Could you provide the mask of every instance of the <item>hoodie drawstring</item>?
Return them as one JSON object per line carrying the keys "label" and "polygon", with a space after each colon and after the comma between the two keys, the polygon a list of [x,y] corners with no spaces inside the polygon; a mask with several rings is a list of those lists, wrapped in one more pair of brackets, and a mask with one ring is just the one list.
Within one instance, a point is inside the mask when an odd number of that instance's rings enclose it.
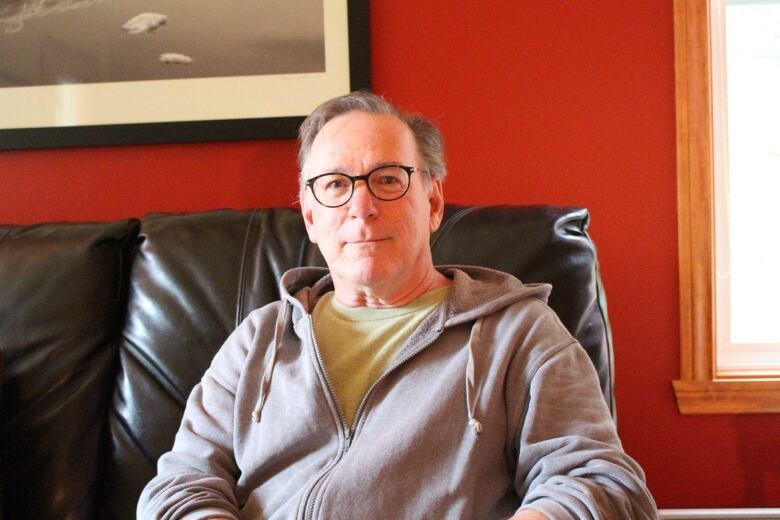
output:
{"label": "hoodie drawstring", "polygon": [[271,347],[271,357],[265,369],[261,382],[259,397],[255,408],[252,413],[252,419],[255,423],[260,421],[261,413],[270,389],[270,385],[278,351],[286,323],[289,310],[289,305],[284,301],[283,308],[277,318],[274,331],[273,341]]}
{"label": "hoodie drawstring", "polygon": [[478,342],[481,330],[482,322],[481,318],[474,323],[468,345],[468,358],[466,372],[466,402],[469,421],[468,422],[469,426],[473,429],[475,435],[479,435],[482,431],[482,423],[475,418],[476,401],[477,401],[475,377],[474,356],[474,350]]}

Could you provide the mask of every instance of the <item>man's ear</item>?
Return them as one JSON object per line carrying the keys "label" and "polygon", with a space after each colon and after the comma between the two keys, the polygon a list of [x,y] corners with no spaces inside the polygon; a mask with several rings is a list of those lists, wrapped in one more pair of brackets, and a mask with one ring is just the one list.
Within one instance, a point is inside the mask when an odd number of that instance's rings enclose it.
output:
{"label": "man's ear", "polygon": [[312,243],[317,243],[316,233],[314,228],[311,197],[309,197],[306,189],[305,188],[299,192],[299,201],[304,222],[309,239]]}
{"label": "man's ear", "polygon": [[439,227],[443,218],[444,205],[443,186],[441,179],[430,179],[430,185],[429,196],[430,212],[429,229],[430,233],[435,232]]}

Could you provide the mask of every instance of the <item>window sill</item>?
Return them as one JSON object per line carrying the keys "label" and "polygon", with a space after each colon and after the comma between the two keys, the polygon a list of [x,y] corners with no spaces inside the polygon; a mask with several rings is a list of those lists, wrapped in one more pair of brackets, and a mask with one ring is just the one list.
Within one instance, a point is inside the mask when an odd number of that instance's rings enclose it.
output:
{"label": "window sill", "polygon": [[780,378],[756,378],[717,379],[710,381],[682,380],[674,380],[673,384],[679,410],[683,414],[723,414],[746,413],[780,413]]}

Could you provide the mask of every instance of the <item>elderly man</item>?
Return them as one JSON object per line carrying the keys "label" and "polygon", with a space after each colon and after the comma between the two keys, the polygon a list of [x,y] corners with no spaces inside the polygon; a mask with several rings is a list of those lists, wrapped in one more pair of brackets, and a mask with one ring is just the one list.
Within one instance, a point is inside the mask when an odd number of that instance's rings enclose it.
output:
{"label": "elderly man", "polygon": [[138,507],[138,518],[338,518],[655,519],[656,510],[637,464],[623,452],[589,358],[545,303],[549,286],[524,284],[509,275],[477,267],[434,268],[428,240],[442,220],[444,167],[442,138],[437,129],[423,118],[404,114],[381,98],[367,93],[355,93],[323,103],[301,125],[300,204],[310,239],[318,245],[330,269],[300,268],[289,271],[281,279],[282,300],[252,312],[228,339],[188,401],[174,447],[158,461],[159,474],[145,488]]}

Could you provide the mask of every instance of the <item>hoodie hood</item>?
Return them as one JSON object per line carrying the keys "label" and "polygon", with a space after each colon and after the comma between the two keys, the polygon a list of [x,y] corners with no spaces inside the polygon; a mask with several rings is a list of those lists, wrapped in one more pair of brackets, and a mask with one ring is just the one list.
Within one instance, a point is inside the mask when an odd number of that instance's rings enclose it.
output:
{"label": "hoodie hood", "polygon": [[[445,326],[452,326],[484,317],[526,298],[535,298],[546,303],[551,291],[550,284],[524,284],[513,276],[496,270],[473,266],[444,265],[435,267],[439,272],[454,282],[452,292],[446,302]],[[327,269],[318,267],[302,267],[288,270],[280,280],[281,298],[295,308],[293,322],[303,317],[297,313],[310,314],[319,298],[328,291],[334,290],[333,281]]]}
{"label": "hoodie hood", "polygon": [[535,298],[546,303],[552,288],[549,284],[524,284],[514,276],[498,271],[486,268],[471,266],[438,266],[437,270],[454,281],[454,290],[448,302],[448,316],[445,325],[451,326],[483,318],[526,298]]}
{"label": "hoodie hood", "polygon": [[[441,325],[438,332],[445,328],[473,321],[468,347],[468,358],[465,377],[467,407],[469,424],[476,435],[480,434],[483,428],[481,423],[476,417],[476,406],[479,396],[479,375],[475,368],[475,351],[480,345],[480,336],[483,318],[526,298],[535,298],[546,303],[552,287],[547,284],[524,284],[516,278],[506,273],[482,267],[445,265],[435,268],[442,274],[453,281],[452,292],[445,303],[443,319],[438,320]],[[262,409],[270,389],[276,358],[290,313],[293,324],[310,316],[318,299],[324,294],[335,289],[328,269],[316,267],[301,267],[286,271],[280,281],[280,290],[283,307],[277,318],[269,362],[262,377],[258,399],[251,418],[256,422],[260,421]]]}

